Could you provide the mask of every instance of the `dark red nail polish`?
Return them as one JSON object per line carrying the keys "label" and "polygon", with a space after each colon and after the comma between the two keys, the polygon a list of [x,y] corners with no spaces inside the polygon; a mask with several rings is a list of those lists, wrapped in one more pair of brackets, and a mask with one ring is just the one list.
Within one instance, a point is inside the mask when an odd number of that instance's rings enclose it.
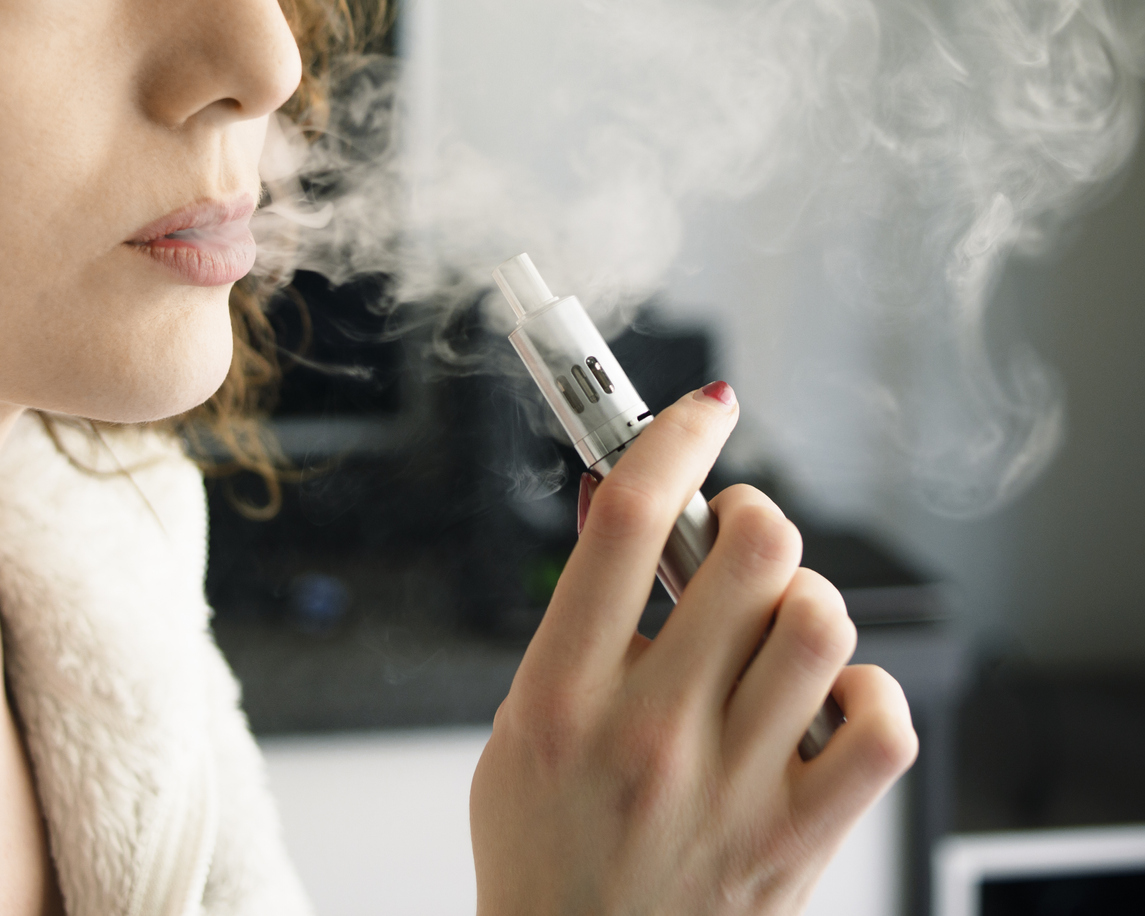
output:
{"label": "dark red nail polish", "polygon": [[727,406],[733,406],[736,402],[736,397],[733,390],[730,385],[723,381],[715,381],[703,387],[697,394],[714,399]]}
{"label": "dark red nail polish", "polygon": [[578,507],[577,526],[578,536],[582,532],[587,516],[592,496],[598,482],[590,473],[586,472],[581,474],[578,498]]}

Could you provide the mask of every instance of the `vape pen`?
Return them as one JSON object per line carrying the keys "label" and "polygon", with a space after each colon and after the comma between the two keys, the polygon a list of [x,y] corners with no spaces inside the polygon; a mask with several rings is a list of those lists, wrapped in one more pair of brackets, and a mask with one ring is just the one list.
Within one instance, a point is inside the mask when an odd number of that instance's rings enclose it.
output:
{"label": "vape pen", "polygon": [[[526,253],[505,261],[492,274],[519,321],[509,339],[571,439],[588,470],[600,480],[607,475],[626,448],[652,420],[651,413],[575,296],[558,297],[553,295]],[[703,496],[696,492],[672,529],[659,565],[658,577],[675,603],[715,543],[718,521]],[[841,709],[830,695],[799,744],[799,755],[806,761],[817,755],[844,719]]]}

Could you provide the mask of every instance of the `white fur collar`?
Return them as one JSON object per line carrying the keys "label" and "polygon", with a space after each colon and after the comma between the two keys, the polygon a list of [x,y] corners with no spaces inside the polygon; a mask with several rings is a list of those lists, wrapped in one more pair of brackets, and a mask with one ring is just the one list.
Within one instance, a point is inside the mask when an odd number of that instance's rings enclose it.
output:
{"label": "white fur collar", "polygon": [[0,613],[5,667],[23,723],[67,909],[71,916],[305,913],[308,907],[283,852],[259,757],[237,705],[237,689],[210,636],[202,583],[206,552],[206,516],[200,475],[171,438],[134,429],[104,433],[102,441],[78,430],[63,429],[66,449],[94,473],[76,468],[45,433],[37,417],[23,418],[0,451]]}

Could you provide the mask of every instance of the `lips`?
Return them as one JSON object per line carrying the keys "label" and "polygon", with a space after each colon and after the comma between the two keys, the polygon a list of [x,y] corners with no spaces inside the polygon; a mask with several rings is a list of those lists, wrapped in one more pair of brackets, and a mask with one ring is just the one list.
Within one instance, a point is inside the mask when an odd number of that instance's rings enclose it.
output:
{"label": "lips", "polygon": [[210,287],[233,283],[250,272],[255,260],[255,243],[248,225],[256,205],[252,195],[241,195],[226,202],[212,200],[202,201],[165,216],[140,230],[125,244],[153,259],[186,285]]}

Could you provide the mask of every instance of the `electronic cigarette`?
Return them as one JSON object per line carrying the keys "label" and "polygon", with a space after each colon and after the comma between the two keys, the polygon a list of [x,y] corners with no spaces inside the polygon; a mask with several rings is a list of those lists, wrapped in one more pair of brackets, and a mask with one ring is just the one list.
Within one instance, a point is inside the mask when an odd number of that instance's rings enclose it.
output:
{"label": "electronic cigarette", "polygon": [[[492,275],[517,316],[517,327],[508,337],[562,425],[590,473],[603,480],[633,439],[652,421],[652,415],[576,297],[553,295],[526,253],[503,262]],[[657,575],[675,603],[715,543],[718,528],[716,517],[700,492],[694,494],[669,535]],[[798,746],[803,760],[815,758],[844,719],[841,709],[830,695]]]}

